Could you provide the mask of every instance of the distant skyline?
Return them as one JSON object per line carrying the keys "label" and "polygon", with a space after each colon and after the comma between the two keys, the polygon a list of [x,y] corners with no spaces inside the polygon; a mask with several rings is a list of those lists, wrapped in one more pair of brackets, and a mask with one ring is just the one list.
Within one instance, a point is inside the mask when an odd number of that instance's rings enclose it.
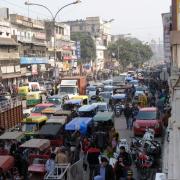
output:
{"label": "distant skyline", "polygon": [[[59,21],[63,21],[81,19],[85,19],[86,17],[99,16],[104,20],[116,19],[112,23],[112,34],[128,34],[130,33],[132,37],[136,37],[141,40],[150,42],[152,38],[158,42],[163,40],[162,19],[161,14],[165,13],[170,11],[171,0],[80,0],[83,1],[79,4],[68,7],[62,11],[59,15],[57,19]],[[0,0],[0,7],[8,7],[10,10],[10,12],[20,14],[34,18],[45,19],[50,18],[49,13],[44,9],[40,7],[32,6],[28,7],[24,5],[25,0]],[[66,4],[75,1],[73,0],[29,0],[29,2],[40,3],[45,5],[49,7],[54,13],[61,7]],[[29,8],[29,13],[27,12]]]}

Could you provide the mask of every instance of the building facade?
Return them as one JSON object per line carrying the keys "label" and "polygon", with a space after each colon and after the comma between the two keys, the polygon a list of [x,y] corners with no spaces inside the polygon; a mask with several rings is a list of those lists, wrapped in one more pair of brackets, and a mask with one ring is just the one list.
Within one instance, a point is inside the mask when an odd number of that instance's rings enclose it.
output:
{"label": "building facade", "polygon": [[[70,72],[72,69],[74,62],[75,60],[76,62],[75,49],[75,42],[71,41],[70,38],[70,26],[66,24],[56,22],[55,25],[55,30],[52,22],[47,21],[45,24],[47,40],[47,46],[48,50],[49,62],[51,65],[53,71],[54,69],[54,67],[58,67],[56,70],[59,75],[59,72]],[[55,33],[55,38],[54,36]]]}
{"label": "building facade", "polygon": [[8,19],[0,19],[0,66],[1,80],[5,86],[9,86],[12,84],[16,84],[19,80],[21,76],[20,69],[19,53],[18,49],[18,45],[15,41],[15,40],[11,38],[11,30],[10,23]]}
{"label": "building facade", "polygon": [[90,34],[94,40],[96,47],[96,58],[94,62],[93,69],[100,70],[104,68],[104,62],[105,60],[104,55],[107,49],[107,47],[111,41],[111,33],[110,35],[111,27],[111,22],[109,21],[104,21],[99,17],[88,17],[84,20],[80,20],[64,22],[68,24],[69,24],[71,29],[71,33],[81,32],[85,32]]}
{"label": "building facade", "polygon": [[46,36],[44,22],[42,21],[36,20],[23,16],[15,14],[10,14],[11,32],[12,36],[16,41],[19,45],[20,62],[21,68],[21,74],[26,80],[29,75],[29,79],[33,78],[31,77],[42,76],[44,72],[45,73],[48,67],[47,68],[48,60],[47,55]]}

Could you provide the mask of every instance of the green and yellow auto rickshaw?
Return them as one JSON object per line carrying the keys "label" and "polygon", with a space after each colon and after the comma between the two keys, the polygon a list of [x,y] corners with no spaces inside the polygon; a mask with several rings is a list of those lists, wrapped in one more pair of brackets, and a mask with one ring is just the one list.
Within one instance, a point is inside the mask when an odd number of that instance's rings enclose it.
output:
{"label": "green and yellow auto rickshaw", "polygon": [[42,96],[41,92],[29,92],[27,95],[26,101],[27,99],[26,103],[28,107],[37,105],[38,104],[42,102]]}
{"label": "green and yellow auto rickshaw", "polygon": [[26,100],[27,96],[27,95],[30,91],[29,86],[21,86],[23,87],[19,87],[18,90],[18,95],[24,100]]}

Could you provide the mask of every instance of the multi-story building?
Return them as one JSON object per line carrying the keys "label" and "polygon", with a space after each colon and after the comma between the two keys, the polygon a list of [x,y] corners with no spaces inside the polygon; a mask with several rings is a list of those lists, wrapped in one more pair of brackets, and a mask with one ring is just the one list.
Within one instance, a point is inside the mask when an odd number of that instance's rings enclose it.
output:
{"label": "multi-story building", "polygon": [[[48,21],[46,22],[45,23],[46,30],[47,42],[49,58],[49,63],[50,63],[52,67],[58,67],[58,71],[69,71],[72,69],[73,63],[76,59],[75,52],[75,42],[71,41],[70,38],[70,26],[66,24],[56,22],[55,25],[55,29],[54,31],[53,23]],[[55,33],[55,37],[54,39],[54,35]],[[55,44],[54,42],[55,40]]]}
{"label": "multi-story building", "polygon": [[15,41],[15,40],[11,38],[11,29],[9,21],[9,19],[0,19],[0,69],[1,75],[0,75],[2,83],[6,86],[11,86],[9,85],[16,84],[20,79],[21,75],[20,71],[19,54],[18,49],[18,45]]}
{"label": "multi-story building", "polygon": [[105,61],[104,54],[107,49],[108,44],[111,42],[111,37],[110,33],[111,27],[111,21],[104,21],[99,17],[88,17],[84,20],[80,20],[64,22],[70,25],[71,29],[71,33],[82,32],[86,32],[90,34],[94,40],[95,41],[96,49],[96,54],[95,65],[94,69],[98,70],[103,69],[104,65],[104,59]]}
{"label": "multi-story building", "polygon": [[166,27],[171,30],[170,35],[171,57],[171,76],[169,82],[170,86],[171,98],[171,108],[172,106],[171,114],[171,118],[169,119],[168,132],[168,142],[165,138],[164,149],[165,149],[163,161],[163,171],[167,176],[166,180],[179,180],[180,178],[180,173],[179,169],[180,165],[180,154],[179,156],[180,148],[180,140],[179,142],[180,136],[180,110],[179,112],[180,106],[180,1],[178,0],[172,0],[171,14],[172,18],[172,23],[173,24],[169,23],[169,27]]}
{"label": "multi-story building", "polygon": [[12,37],[16,40],[19,45],[20,60],[21,70],[21,75],[26,79],[29,75],[29,78],[33,77],[37,75],[39,76],[43,75],[46,71],[48,62],[47,54],[45,26],[43,21],[37,20],[32,19],[27,17],[15,14],[10,14],[11,29]]}

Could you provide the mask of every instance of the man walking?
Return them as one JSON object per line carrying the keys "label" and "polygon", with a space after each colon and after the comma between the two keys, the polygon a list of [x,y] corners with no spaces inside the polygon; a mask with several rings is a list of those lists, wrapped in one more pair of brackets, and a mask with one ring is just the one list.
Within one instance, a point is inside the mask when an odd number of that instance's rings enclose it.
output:
{"label": "man walking", "polygon": [[124,114],[126,121],[127,129],[131,129],[132,127],[132,115],[133,117],[132,109],[129,105],[129,103],[127,103],[124,110]]}

